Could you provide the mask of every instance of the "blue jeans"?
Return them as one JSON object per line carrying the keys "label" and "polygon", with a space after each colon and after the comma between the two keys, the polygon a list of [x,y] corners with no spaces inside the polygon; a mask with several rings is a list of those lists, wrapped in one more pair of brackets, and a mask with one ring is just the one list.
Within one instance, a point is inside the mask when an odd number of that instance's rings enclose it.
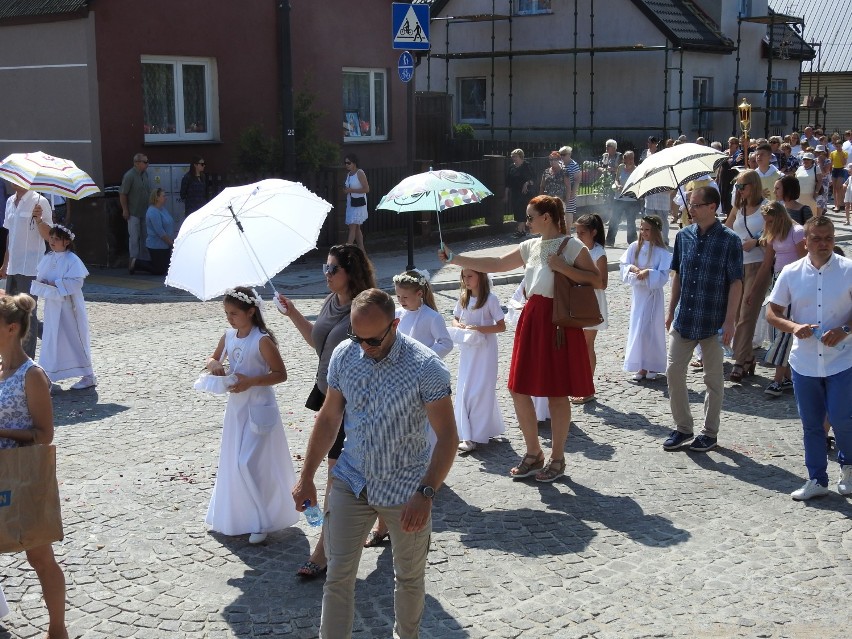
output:
{"label": "blue jeans", "polygon": [[627,238],[627,243],[629,244],[637,240],[636,219],[639,212],[640,204],[637,200],[618,200],[616,199],[612,201],[612,216],[609,223],[606,238],[606,244],[610,245],[614,244],[619,226],[622,220],[626,222]]}
{"label": "blue jeans", "polygon": [[849,399],[852,394],[852,367],[839,373],[826,377],[809,377],[792,371],[794,390],[798,410],[802,421],[805,462],[810,479],[814,479],[822,486],[828,486],[826,443],[824,421],[827,416],[833,430],[838,450],[837,461],[841,466],[852,464],[852,406]]}

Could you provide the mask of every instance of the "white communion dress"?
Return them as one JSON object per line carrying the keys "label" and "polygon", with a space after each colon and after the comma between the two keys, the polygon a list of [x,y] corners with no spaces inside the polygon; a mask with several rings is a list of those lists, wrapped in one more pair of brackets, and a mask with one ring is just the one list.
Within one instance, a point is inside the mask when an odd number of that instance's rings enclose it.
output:
{"label": "white communion dress", "polygon": [[68,250],[60,252],[50,252],[42,257],[37,267],[37,275],[30,291],[44,301],[44,318],[42,338],[38,361],[52,382],[75,377],[93,376],[88,319],[82,289],[84,281],[89,274],[84,264],[76,254]]}
{"label": "white communion dress", "polygon": [[[218,471],[205,522],[214,530],[229,535],[272,532],[296,524],[299,518],[291,495],[296,479],[288,443],[272,386],[255,386],[243,392],[229,394],[225,411]],[[260,376],[270,371],[260,352],[259,343],[264,334],[254,326],[246,337],[238,338],[236,329],[228,329],[225,334],[225,349],[222,358],[227,357],[231,373],[240,373],[247,376]]]}

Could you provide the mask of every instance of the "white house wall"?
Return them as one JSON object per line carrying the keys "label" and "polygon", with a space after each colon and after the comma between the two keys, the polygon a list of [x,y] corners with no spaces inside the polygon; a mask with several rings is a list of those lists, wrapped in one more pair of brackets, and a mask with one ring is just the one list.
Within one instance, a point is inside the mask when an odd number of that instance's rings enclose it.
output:
{"label": "white house wall", "polygon": [[94,55],[94,15],[87,18],[30,24],[0,26],[0,85],[2,92],[15,98],[0,100],[0,158],[10,153],[40,150],[61,157],[71,159],[102,185],[97,90],[97,71]]}
{"label": "white house wall", "polygon": [[[632,131],[612,131],[612,136],[640,140],[652,133],[662,133],[665,66],[665,52],[595,53],[593,84],[589,54],[577,54],[577,140],[608,138],[607,131],[588,132],[594,101],[594,127],[637,127]],[[515,56],[511,64],[511,125],[516,138],[525,127],[553,127],[562,129],[557,136],[571,136],[574,123],[574,55]],[[669,52],[669,100],[668,135],[698,135],[691,110],[678,114],[678,107],[692,108],[693,76],[713,78],[713,104],[733,107],[736,54],[684,52],[681,102],[680,52]],[[417,90],[446,91],[455,96],[458,78],[485,77],[487,126],[491,126],[493,92],[493,127],[509,127],[510,68],[508,58],[502,57],[493,60],[487,58],[452,60],[433,58],[418,69],[416,83]],[[633,45],[664,46],[667,39],[629,0],[595,3],[594,42],[591,36],[588,1],[579,2],[576,47]],[[512,21],[511,50],[548,50],[574,47],[574,2],[554,2],[552,15],[514,16]],[[743,23],[739,87],[764,90],[766,84],[766,60],[761,58],[761,40],[767,29],[764,25]],[[449,24],[449,53],[491,51],[492,22]],[[491,0],[450,2],[442,15],[468,15],[492,12]],[[434,54],[447,52],[447,21],[432,21],[430,38]],[[786,77],[790,90],[798,85],[798,63],[774,60],[773,77]],[[717,113],[710,116],[713,138],[723,140],[730,134],[734,115]],[[509,21],[493,22],[496,51],[509,49]],[[732,2],[733,19],[726,6],[722,22],[735,30],[726,34],[736,40],[736,3]],[[554,131],[524,131],[523,138],[554,138]],[[764,98],[759,94],[749,94],[749,101],[762,107]],[[508,3],[497,2],[496,12],[508,12]],[[755,114],[755,128],[763,129],[762,115]],[[456,99],[452,121],[459,122],[459,111]],[[508,131],[497,130],[495,137],[508,137]],[[449,84],[445,74],[449,67]],[[792,112],[788,117],[792,127]]]}

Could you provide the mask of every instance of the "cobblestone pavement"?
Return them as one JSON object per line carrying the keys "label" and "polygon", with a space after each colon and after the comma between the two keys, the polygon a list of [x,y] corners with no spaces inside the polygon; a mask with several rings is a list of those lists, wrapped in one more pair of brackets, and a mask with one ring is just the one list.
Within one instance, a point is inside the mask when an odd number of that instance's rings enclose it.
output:
{"label": "cobblestone pavement", "polygon": [[[761,392],[772,376],[766,367],[739,387],[727,383],[719,449],[706,454],[664,453],[660,444],[671,428],[664,379],[635,385],[621,369],[630,294],[613,273],[609,295],[611,329],[598,337],[597,402],[577,408],[567,448],[568,477],[549,485],[511,481],[506,473],[524,450],[506,388],[512,333],[501,335],[498,394],[507,426],[506,436],[457,461],[436,501],[422,637],[592,637],[599,638],[670,637],[838,637],[849,624],[849,592],[852,581],[852,501],[834,494],[809,503],[793,502],[787,494],[805,481],[800,429],[792,396],[772,400]],[[318,534],[304,524],[270,535],[262,546],[208,532],[203,521],[215,474],[224,400],[193,391],[191,385],[226,326],[220,303],[120,298],[89,303],[96,368],[100,383],[96,390],[60,392],[55,398],[59,474],[66,538],[54,546],[68,579],[68,619],[71,638],[155,638],[316,637],[322,581],[303,583],[294,574]],[[290,379],[276,388],[295,464],[299,469],[313,417],[302,405],[312,383],[316,359],[286,318],[276,315],[269,320],[280,341]],[[365,549],[357,581],[356,638],[390,637],[393,615],[391,550]],[[37,582],[21,554],[0,556],[0,576],[12,613],[0,623],[0,639],[42,637],[47,620]],[[442,311],[449,315],[457,294],[449,290],[436,294]],[[690,375],[695,413],[700,411],[700,374]],[[319,296],[298,302],[308,315],[319,310]],[[515,288],[507,283],[494,289],[504,302]],[[458,352],[446,358],[452,371],[457,368]],[[839,472],[831,465],[832,489]]]}

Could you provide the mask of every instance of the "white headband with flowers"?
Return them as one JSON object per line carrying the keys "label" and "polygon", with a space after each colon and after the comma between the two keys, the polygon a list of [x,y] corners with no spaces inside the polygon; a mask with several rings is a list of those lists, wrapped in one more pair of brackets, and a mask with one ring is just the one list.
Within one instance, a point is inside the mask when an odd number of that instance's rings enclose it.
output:
{"label": "white headband with flowers", "polygon": [[68,235],[72,241],[75,239],[75,235],[69,228],[64,226],[60,224],[54,224],[53,227],[58,229],[62,231]]}
{"label": "white headband with flowers", "polygon": [[251,290],[253,297],[246,294],[240,291],[236,291],[235,289],[229,289],[225,292],[225,296],[237,299],[247,304],[255,306],[258,310],[258,312],[262,318],[263,312],[263,300],[256,290],[252,288]]}
{"label": "white headband with flowers", "polygon": [[393,279],[394,284],[424,286],[428,284],[430,280],[430,275],[427,269],[415,269],[411,272],[418,273],[417,277],[407,272],[405,272],[394,276]]}

